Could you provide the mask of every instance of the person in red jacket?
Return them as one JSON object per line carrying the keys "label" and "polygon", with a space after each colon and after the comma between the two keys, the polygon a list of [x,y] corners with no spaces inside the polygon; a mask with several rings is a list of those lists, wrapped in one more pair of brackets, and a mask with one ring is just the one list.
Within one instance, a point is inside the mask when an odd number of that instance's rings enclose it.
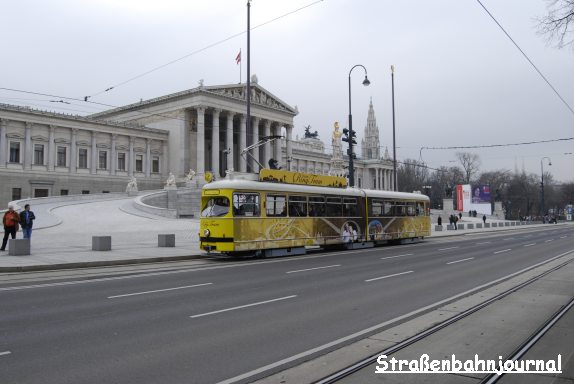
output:
{"label": "person in red jacket", "polygon": [[11,234],[12,239],[16,239],[16,233],[18,229],[20,218],[18,213],[13,210],[15,209],[11,206],[9,206],[3,217],[3,221],[4,231],[5,231],[0,251],[4,251],[9,237]]}

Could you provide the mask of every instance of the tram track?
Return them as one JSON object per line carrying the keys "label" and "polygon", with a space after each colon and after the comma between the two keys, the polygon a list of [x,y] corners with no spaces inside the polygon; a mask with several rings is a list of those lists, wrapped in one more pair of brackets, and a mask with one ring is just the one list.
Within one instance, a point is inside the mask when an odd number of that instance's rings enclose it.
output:
{"label": "tram track", "polygon": [[[535,282],[573,262],[574,259],[570,259],[534,276],[525,281],[505,290],[486,300],[469,308],[458,314],[448,319],[410,337],[392,346],[369,356],[336,372],[314,381],[313,384],[326,384],[335,383],[377,362],[377,358],[381,355],[389,356],[398,352],[417,342],[421,341],[449,326],[454,324],[484,308]],[[550,317],[544,324],[531,335],[513,352],[509,356],[506,360],[516,360],[524,356],[529,349],[574,305],[574,298],[572,298],[567,305],[564,306]],[[494,373],[484,377],[480,384],[489,384],[498,382],[503,375]],[[565,256],[573,252],[571,251],[561,256]]]}

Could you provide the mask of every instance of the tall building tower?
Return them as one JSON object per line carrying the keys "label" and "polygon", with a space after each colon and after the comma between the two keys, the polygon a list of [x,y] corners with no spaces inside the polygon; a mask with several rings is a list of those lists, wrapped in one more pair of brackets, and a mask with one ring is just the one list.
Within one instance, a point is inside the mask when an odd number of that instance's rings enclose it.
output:
{"label": "tall building tower", "polygon": [[380,152],[379,130],[376,123],[376,119],[371,98],[368,113],[367,124],[365,128],[364,134],[364,138],[362,140],[362,157],[365,159],[381,159]]}

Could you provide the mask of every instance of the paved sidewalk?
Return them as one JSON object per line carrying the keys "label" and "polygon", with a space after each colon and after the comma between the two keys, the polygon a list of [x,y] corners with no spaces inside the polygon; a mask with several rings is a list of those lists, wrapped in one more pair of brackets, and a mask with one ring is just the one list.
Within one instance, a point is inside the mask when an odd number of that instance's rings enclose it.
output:
{"label": "paved sidewalk", "polygon": [[[37,217],[32,235],[31,248],[31,256],[9,256],[7,252],[0,252],[0,272],[8,272],[22,270],[50,269],[119,264],[133,262],[180,258],[194,258],[200,255],[198,241],[199,219],[171,219],[151,215],[137,210],[133,205],[133,198],[126,198],[89,202],[37,204],[31,203],[31,209]],[[103,236],[112,235],[112,251],[92,251],[92,236]],[[175,234],[176,247],[166,248],[158,248],[158,234]],[[22,238],[21,230],[16,238]]]}
{"label": "paved sidewalk", "polygon": [[[113,197],[107,200],[89,201],[76,201],[52,203],[39,203],[32,199],[31,208],[37,218],[34,225],[31,246],[31,256],[8,256],[8,252],[0,252],[0,272],[83,267],[101,265],[126,264],[140,262],[171,260],[181,258],[199,258],[202,254],[198,244],[199,219],[171,219],[142,212],[134,206],[133,197]],[[466,230],[434,231],[435,225],[433,224],[432,237],[454,236],[489,231],[515,230],[533,227],[535,225]],[[92,236],[103,236],[112,235],[112,251],[92,251]],[[176,234],[176,247],[166,248],[158,248],[158,234]],[[463,217],[462,224],[474,223],[482,220]],[[16,237],[22,238],[21,230]]]}

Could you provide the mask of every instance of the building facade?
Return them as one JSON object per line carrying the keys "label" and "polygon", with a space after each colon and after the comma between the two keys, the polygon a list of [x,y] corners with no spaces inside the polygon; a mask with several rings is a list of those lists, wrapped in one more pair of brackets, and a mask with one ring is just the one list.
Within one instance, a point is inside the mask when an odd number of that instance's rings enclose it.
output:
{"label": "building facade", "polygon": [[[139,190],[163,188],[169,173],[182,180],[193,169],[200,184],[206,171],[212,172],[216,178],[224,177],[227,170],[246,172],[258,172],[261,167],[268,167],[271,159],[277,160],[281,168],[295,171],[346,176],[348,159],[343,150],[338,126],[333,130],[331,154],[326,152],[324,143],[317,138],[293,139],[293,120],[298,111],[259,85],[255,76],[252,80],[250,122],[248,127],[246,112],[246,84],[204,86],[203,81],[195,88],[87,116],[77,116],[36,110],[31,108],[0,104],[0,205],[21,198],[125,191],[129,179],[136,178]],[[371,102],[363,146],[363,157],[356,160],[355,165],[359,188],[392,189],[392,160],[379,158],[378,130]],[[256,148],[249,148],[263,139],[264,143]]]}

